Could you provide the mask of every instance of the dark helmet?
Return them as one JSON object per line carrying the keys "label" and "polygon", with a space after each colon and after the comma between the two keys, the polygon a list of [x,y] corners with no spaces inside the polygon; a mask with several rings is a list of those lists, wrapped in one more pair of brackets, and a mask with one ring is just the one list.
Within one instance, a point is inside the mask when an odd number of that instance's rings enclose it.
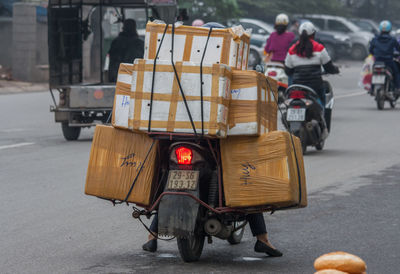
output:
{"label": "dark helmet", "polygon": [[225,26],[219,23],[215,22],[209,22],[205,24],[201,27],[214,28],[226,28]]}
{"label": "dark helmet", "polygon": [[127,19],[123,21],[123,32],[130,33],[137,33],[136,21],[133,19]]}

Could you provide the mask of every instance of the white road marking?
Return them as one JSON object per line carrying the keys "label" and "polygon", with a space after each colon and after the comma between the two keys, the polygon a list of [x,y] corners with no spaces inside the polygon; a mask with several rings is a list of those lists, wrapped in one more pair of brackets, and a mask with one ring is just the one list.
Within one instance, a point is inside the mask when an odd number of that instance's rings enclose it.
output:
{"label": "white road marking", "polygon": [[17,132],[21,132],[26,131],[26,129],[20,128],[12,128],[8,129],[0,130],[0,132],[9,133]]}
{"label": "white road marking", "polygon": [[365,91],[361,91],[363,92],[358,92],[342,95],[336,96],[333,98],[338,99],[344,98],[357,96],[361,95],[365,95],[368,93]]}
{"label": "white road marking", "polygon": [[0,150],[4,149],[13,148],[21,147],[31,145],[35,144],[34,143],[30,143],[26,142],[27,143],[19,143],[11,145],[0,146]]}

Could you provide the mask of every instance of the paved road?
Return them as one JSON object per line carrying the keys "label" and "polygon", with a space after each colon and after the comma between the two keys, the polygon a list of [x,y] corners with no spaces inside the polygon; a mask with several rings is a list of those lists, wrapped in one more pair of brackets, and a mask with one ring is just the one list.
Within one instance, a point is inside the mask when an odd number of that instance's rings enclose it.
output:
{"label": "paved road", "polygon": [[59,125],[53,122],[53,116],[49,113],[50,97],[46,92],[8,95],[0,95],[0,110],[3,118],[0,127],[0,235],[1,242],[0,257],[0,273],[142,273],[209,272],[313,273],[312,263],[315,258],[326,252],[340,250],[348,251],[359,255],[366,260],[370,273],[396,273],[400,259],[400,184],[400,144],[400,109],[377,111],[373,99],[361,94],[357,84],[360,63],[342,63],[342,75],[329,78],[334,87],[337,100],[334,112],[332,134],[327,141],[325,150],[319,153],[312,149],[305,158],[309,199],[309,205],[306,209],[281,212],[266,216],[271,239],[284,253],[283,258],[268,258],[252,252],[253,240],[247,229],[242,245],[231,247],[225,241],[215,240],[213,245],[206,245],[200,262],[193,264],[181,263],[175,242],[161,243],[157,254],[147,254],[140,250],[146,234],[143,228],[130,217],[131,209],[126,206],[112,206],[106,202],[83,194],[85,176],[93,130],[84,130],[78,142],[66,142],[62,137]]}

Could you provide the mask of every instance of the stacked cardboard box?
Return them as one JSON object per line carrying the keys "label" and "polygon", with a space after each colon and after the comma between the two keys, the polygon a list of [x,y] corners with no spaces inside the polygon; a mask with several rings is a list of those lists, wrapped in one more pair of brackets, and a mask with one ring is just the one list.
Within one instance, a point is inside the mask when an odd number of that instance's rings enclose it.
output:
{"label": "stacked cardboard box", "polygon": [[292,136],[287,132],[275,131],[256,137],[229,137],[220,141],[221,149],[223,172],[223,182],[226,205],[230,207],[247,207],[269,205],[279,208],[292,207],[304,207],[307,205],[306,182],[301,144],[299,138]]}
{"label": "stacked cardboard box", "polygon": [[[174,28],[174,49],[173,53],[175,61],[190,61],[200,64],[204,54],[204,63],[213,64],[224,64],[236,69],[247,70],[248,58],[250,48],[250,35],[246,33],[244,29],[240,26],[224,29],[213,28],[210,34],[210,28],[196,27],[179,25]],[[145,47],[144,59],[155,59],[158,50],[158,60],[171,60],[172,43],[172,25],[168,26],[164,39],[162,37],[166,27],[166,24],[161,24],[149,22],[146,26]],[[206,45],[208,39],[208,44]]]}
{"label": "stacked cardboard box", "polygon": [[[257,72],[247,70],[250,38],[241,27],[226,29],[216,29],[176,26],[173,34],[171,25],[166,28],[166,24],[148,23],[146,28],[145,51],[145,58],[136,60],[134,64],[121,64],[119,70],[114,103],[112,122],[113,127],[97,127],[93,143],[87,178],[86,189],[87,194],[114,200],[125,200],[146,206],[151,203],[157,153],[153,146],[158,146],[145,134],[149,131],[183,133],[203,133],[207,136],[220,138],[222,161],[224,190],[226,205],[230,207],[249,207],[271,205],[279,208],[286,207],[303,207],[307,204],[304,171],[300,142],[293,136],[293,143],[288,133],[277,132],[277,82]],[[144,156],[149,159],[141,172],[132,166],[143,162]],[[174,40],[174,51],[172,52],[172,36]],[[129,166],[123,165],[129,157]],[[174,64],[170,63],[173,52]],[[135,159],[131,160],[130,155],[135,155]],[[132,181],[135,183],[131,192]]]}
{"label": "stacked cardboard box", "polygon": [[112,200],[126,201],[145,206],[150,205],[153,193],[153,181],[155,177],[158,142],[150,138],[144,134],[140,134],[118,129],[108,126],[98,125],[95,130],[91,150],[86,180],[85,194]]}

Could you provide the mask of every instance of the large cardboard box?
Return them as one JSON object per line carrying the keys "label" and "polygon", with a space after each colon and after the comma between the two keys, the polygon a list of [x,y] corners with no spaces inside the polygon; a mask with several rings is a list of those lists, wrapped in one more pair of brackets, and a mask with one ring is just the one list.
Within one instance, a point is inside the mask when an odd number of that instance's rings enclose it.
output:
{"label": "large cardboard box", "polygon": [[148,132],[150,109],[151,111],[151,131],[162,132],[187,133],[195,133],[189,118],[190,113],[198,134],[202,134],[202,124],[204,128],[204,134],[209,136],[226,137],[227,131],[228,112],[230,96],[231,70],[228,66],[219,64],[203,64],[203,124],[202,123],[202,114],[201,91],[200,68],[199,64],[191,62],[176,62],[175,67],[187,102],[189,113],[185,105],[173,67],[170,61],[157,61],[156,72],[154,76],[154,91],[152,105],[151,103],[154,60],[136,59],[132,79],[129,121],[129,127],[136,131]]}
{"label": "large cardboard box", "polygon": [[230,137],[220,140],[221,147],[224,191],[226,206],[231,207],[250,207],[257,206],[272,205],[277,208],[294,207],[305,207],[307,203],[306,182],[302,152],[301,144],[299,138],[293,136],[294,148],[288,132],[275,131],[256,137]]}
{"label": "large cardboard box", "polygon": [[[250,52],[250,35],[246,33],[242,26],[237,26],[232,28],[220,29],[212,29],[205,56],[203,62],[211,64],[224,64],[233,68],[245,70],[247,69],[249,50]],[[174,61],[189,61],[197,63],[201,62],[210,28],[208,28],[179,25],[175,28],[174,37]],[[152,22],[146,24],[145,49],[144,59],[155,59],[166,25]],[[171,60],[172,25],[169,25],[158,55],[158,60]]]}
{"label": "large cardboard box", "polygon": [[277,104],[275,100],[278,96],[277,89],[277,83],[274,79],[267,77],[262,74],[255,71],[244,71],[234,70],[232,74],[231,95],[231,99],[229,111],[228,126],[229,124],[228,135],[253,135],[255,136],[272,131],[277,130]]}
{"label": "large cardboard box", "polygon": [[112,125],[117,128],[128,129],[128,123],[130,103],[130,94],[131,90],[132,76],[134,65],[126,63],[121,63],[119,67],[117,80],[114,101],[112,117]]}
{"label": "large cardboard box", "polygon": [[95,130],[91,150],[86,180],[85,194],[112,200],[117,200],[124,201],[134,181],[135,183],[127,201],[144,206],[150,205],[153,193],[153,188],[156,170],[157,141],[153,140],[144,134],[140,134],[114,128],[110,126],[98,125]]}

